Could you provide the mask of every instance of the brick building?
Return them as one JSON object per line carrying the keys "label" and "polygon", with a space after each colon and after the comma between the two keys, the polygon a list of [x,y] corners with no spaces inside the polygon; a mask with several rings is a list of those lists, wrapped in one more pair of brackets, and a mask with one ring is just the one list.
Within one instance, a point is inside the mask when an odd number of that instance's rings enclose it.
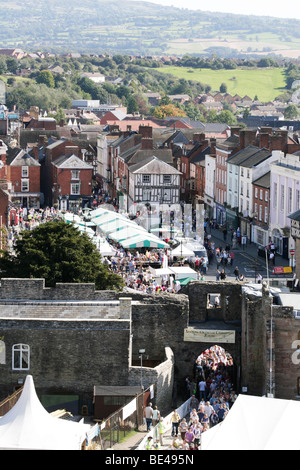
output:
{"label": "brick building", "polygon": [[[9,189],[11,201],[20,204],[24,207],[31,208],[39,208],[41,204],[40,175],[40,168],[41,166],[38,160],[28,153],[18,148],[8,149],[5,159],[6,173],[6,177]],[[4,157],[2,155],[2,162]]]}
{"label": "brick building", "polygon": [[253,203],[252,212],[253,220],[252,224],[253,232],[253,241],[259,245],[266,246],[268,242],[268,235],[269,219],[270,209],[269,205],[270,197],[270,171],[264,175],[253,181]]}
{"label": "brick building", "polygon": [[[80,205],[90,204],[92,196],[94,170],[93,165],[89,162],[85,161],[85,149],[67,139],[50,139],[44,141],[40,151],[41,171],[41,187],[44,194],[44,203],[47,205],[59,204],[62,210],[72,209]],[[42,135],[40,140],[42,144]]]}

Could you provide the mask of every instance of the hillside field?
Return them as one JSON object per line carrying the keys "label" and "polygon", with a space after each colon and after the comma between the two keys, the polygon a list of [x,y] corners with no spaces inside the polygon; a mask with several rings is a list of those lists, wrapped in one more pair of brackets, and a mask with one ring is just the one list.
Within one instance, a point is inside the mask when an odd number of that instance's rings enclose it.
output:
{"label": "hillside field", "polygon": [[167,66],[159,69],[160,72],[173,75],[178,78],[182,78],[189,80],[198,81],[205,85],[210,85],[213,91],[219,91],[221,83],[226,83],[227,87],[227,92],[233,95],[237,94],[242,97],[246,95],[253,99],[256,95],[260,101],[265,102],[271,101],[286,90],[285,76],[283,68],[240,69],[224,70],[199,69],[187,67],[181,67]]}

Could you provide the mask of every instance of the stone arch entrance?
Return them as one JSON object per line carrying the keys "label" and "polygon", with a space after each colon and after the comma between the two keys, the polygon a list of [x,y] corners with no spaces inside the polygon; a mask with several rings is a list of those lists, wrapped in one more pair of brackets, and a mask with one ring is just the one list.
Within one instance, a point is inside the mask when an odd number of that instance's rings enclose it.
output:
{"label": "stone arch entrance", "polygon": [[[193,369],[193,378],[191,382],[190,389],[191,393],[196,395],[199,400],[204,398],[205,400],[211,398],[215,395],[216,399],[223,398],[230,401],[230,405],[237,391],[236,368],[232,355],[223,347],[216,344],[209,346],[198,355],[195,361]],[[203,382],[207,383],[205,391],[201,389],[203,386]]]}

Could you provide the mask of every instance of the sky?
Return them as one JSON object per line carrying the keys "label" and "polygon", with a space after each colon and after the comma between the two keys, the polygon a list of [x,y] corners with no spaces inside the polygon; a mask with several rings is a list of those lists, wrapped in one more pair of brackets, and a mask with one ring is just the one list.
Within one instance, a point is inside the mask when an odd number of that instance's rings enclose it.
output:
{"label": "sky", "polygon": [[282,18],[289,18],[300,19],[300,0],[285,0],[281,2],[278,0],[253,0],[249,1],[233,0],[213,0],[210,7],[208,1],[194,0],[146,0],[151,3],[155,3],[168,6],[172,6],[180,8],[187,8],[191,10],[199,10],[217,12],[237,13],[239,14],[263,16],[272,16]]}

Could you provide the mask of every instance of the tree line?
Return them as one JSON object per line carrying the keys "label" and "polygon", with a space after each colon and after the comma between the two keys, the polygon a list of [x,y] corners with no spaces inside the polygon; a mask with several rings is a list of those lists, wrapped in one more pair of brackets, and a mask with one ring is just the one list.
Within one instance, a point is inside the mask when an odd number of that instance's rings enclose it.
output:
{"label": "tree line", "polygon": [[[225,107],[221,116],[212,111],[207,112],[193,101],[199,94],[212,91],[210,84],[175,77],[169,74],[160,73],[161,62],[151,57],[141,58],[133,58],[127,55],[117,54],[113,56],[97,56],[83,55],[77,58],[71,58],[63,56],[50,56],[43,59],[26,57],[18,61],[14,58],[0,55],[0,74],[7,84],[6,104],[10,109],[14,106],[19,110],[26,110],[33,106],[37,106],[42,110],[49,112],[57,112],[61,109],[69,109],[72,105],[72,100],[79,99],[93,99],[105,103],[109,102],[126,106],[129,114],[136,112],[150,116],[164,116],[171,112],[187,116],[194,120],[200,120],[204,122],[218,122],[224,119],[229,119],[230,123],[234,124],[235,120],[230,106]],[[295,80],[300,80],[300,65],[293,62],[282,63],[269,58],[262,58],[256,61],[243,61],[228,59],[221,59],[214,57],[207,59],[186,55],[176,60],[171,59],[165,65],[175,65],[179,67],[222,69],[242,67],[273,67],[284,66],[286,78],[286,92],[283,96],[287,102],[292,92],[292,85]],[[186,94],[191,97],[191,102],[182,105],[172,103],[172,107],[158,109],[150,105],[144,94],[150,90],[158,93],[166,100],[169,95]],[[98,72],[106,76],[105,83],[97,84],[82,74],[86,72]],[[20,79],[18,73],[22,68],[28,71],[27,78]],[[60,66],[64,73],[59,74],[52,71],[54,66]],[[121,84],[115,84],[109,80],[117,77],[121,79]],[[162,101],[160,105],[171,105],[167,101]]]}

